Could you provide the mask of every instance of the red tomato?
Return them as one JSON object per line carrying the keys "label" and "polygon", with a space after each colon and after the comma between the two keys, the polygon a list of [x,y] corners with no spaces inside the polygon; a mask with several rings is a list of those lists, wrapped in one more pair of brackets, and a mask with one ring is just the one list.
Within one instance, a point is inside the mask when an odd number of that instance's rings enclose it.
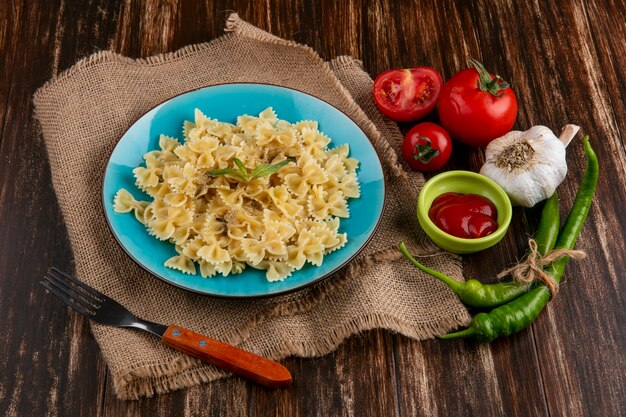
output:
{"label": "red tomato", "polygon": [[432,171],[440,168],[448,162],[452,149],[452,142],[449,134],[442,127],[430,122],[423,122],[413,127],[406,135],[403,141],[402,150],[403,156],[405,160],[413,170],[424,171]]}
{"label": "red tomato", "polygon": [[454,139],[472,146],[485,146],[491,141],[509,132],[515,123],[518,107],[516,96],[508,83],[499,77],[489,74],[479,62],[471,60],[473,68],[460,71],[448,80],[443,88],[439,104],[439,118],[441,123],[450,133]]}
{"label": "red tomato", "polygon": [[383,114],[396,122],[411,122],[421,119],[433,110],[437,103],[443,85],[443,81],[439,73],[430,67],[418,67],[410,69],[394,69],[383,72],[376,79],[373,86],[373,94],[376,104]]}

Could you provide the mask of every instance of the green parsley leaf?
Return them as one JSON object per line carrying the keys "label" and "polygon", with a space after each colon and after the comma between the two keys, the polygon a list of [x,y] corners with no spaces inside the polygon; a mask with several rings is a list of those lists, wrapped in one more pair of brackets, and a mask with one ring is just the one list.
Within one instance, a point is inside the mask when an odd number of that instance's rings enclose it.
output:
{"label": "green parsley leaf", "polygon": [[250,175],[251,179],[259,178],[268,176],[276,172],[286,165],[291,162],[295,162],[295,158],[290,157],[273,165],[267,164],[261,164],[252,171]]}
{"label": "green parsley leaf", "polygon": [[224,175],[232,175],[246,182],[253,179],[258,178],[266,177],[276,172],[286,165],[291,162],[295,162],[295,158],[290,157],[275,164],[268,164],[264,163],[259,165],[251,171],[248,170],[240,159],[236,158],[231,158],[238,169],[230,168],[208,171],[206,173],[211,176]]}

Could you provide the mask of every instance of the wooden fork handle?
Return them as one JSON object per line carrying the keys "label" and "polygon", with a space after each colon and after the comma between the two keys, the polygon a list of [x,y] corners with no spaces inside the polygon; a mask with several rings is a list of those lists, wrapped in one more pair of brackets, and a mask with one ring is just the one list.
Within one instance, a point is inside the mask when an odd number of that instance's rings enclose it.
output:
{"label": "wooden fork handle", "polygon": [[176,325],[170,325],[162,336],[162,342],[166,345],[234,373],[266,387],[273,388],[282,388],[288,386],[292,381],[291,375],[285,367],[278,363],[228,344],[215,340]]}

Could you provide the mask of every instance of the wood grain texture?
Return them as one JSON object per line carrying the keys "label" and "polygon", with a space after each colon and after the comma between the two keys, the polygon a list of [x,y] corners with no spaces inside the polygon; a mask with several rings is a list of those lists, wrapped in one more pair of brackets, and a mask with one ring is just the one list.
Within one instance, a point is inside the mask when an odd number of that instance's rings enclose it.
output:
{"label": "wood grain texture", "polygon": [[364,416],[369,415],[397,417],[401,415],[396,399],[398,388],[395,376],[395,363],[391,335],[381,330],[368,332],[365,336],[350,339],[338,350],[321,358],[313,359],[292,358],[284,364],[294,375],[294,384],[287,390],[274,392],[258,387],[253,387],[250,409],[250,416],[341,416],[345,415]]}
{"label": "wood grain texture", "polygon": [[[9,47],[0,54],[8,67],[5,75],[9,74],[8,95],[2,117],[4,122],[0,147],[0,217],[3,223],[0,238],[0,316],[5,324],[0,352],[0,415],[98,415],[103,393],[104,366],[86,321],[61,308],[42,292],[38,282],[48,265],[55,263],[67,269],[71,269],[71,253],[52,187],[44,146],[32,117],[31,93],[49,77],[55,51],[56,19],[52,19],[59,5],[52,4],[27,6],[18,4],[9,10],[3,10],[11,24],[2,24]],[[91,398],[86,403],[80,397]]]}
{"label": "wood grain texture", "polygon": [[[617,79],[613,68],[601,66],[599,56],[600,49],[594,40],[593,32],[621,15],[622,29],[625,21],[624,10],[617,7],[614,14],[607,14],[607,20],[592,21],[583,3],[565,10],[555,7],[547,7],[541,12],[556,25],[570,24],[577,36],[573,38],[558,34],[555,42],[569,55],[577,55],[576,59],[560,61],[558,71],[560,94],[567,110],[552,116],[570,118],[582,126],[594,142],[602,168],[598,186],[600,197],[592,208],[589,219],[579,240],[578,248],[585,250],[592,255],[583,263],[568,264],[562,293],[538,320],[534,328],[542,373],[550,388],[547,392],[548,408],[551,415],[596,415],[598,403],[615,404],[606,414],[626,415],[626,400],[624,394],[624,351],[626,311],[624,307],[623,254],[623,243],[626,221],[619,208],[624,207],[626,196],[624,182],[610,173],[623,174],[626,160],[616,115],[625,113],[624,102],[613,94],[623,95],[624,84],[614,84],[614,91],[609,83],[591,81],[606,71],[608,81]],[[583,168],[582,149],[578,148],[569,169],[579,174]],[[570,181],[567,193],[561,199],[565,208],[571,205],[575,181]],[[622,50],[615,68],[624,68],[626,61],[622,43]]]}
{"label": "wood grain texture", "polygon": [[[624,295],[626,218],[622,214],[626,201],[626,155],[623,132],[626,128],[625,88],[626,46],[623,39],[626,5],[618,0],[539,2],[507,0],[485,2],[425,0],[370,0],[306,1],[302,0],[148,1],[32,1],[0,2],[0,315],[7,324],[0,350],[0,415],[103,416],[320,416],[545,415],[549,416],[626,415],[626,313]],[[41,290],[37,281],[50,264],[72,270],[72,254],[51,184],[45,148],[32,114],[31,94],[47,79],[97,50],[111,50],[133,57],[172,51],[187,44],[208,41],[221,34],[225,17],[236,10],[242,18],[279,36],[310,45],[326,60],[345,53],[362,60],[367,71],[374,76],[389,67],[433,66],[446,78],[466,66],[467,57],[475,57],[512,84],[521,103],[516,128],[523,129],[539,123],[558,131],[567,121],[579,124],[591,137],[602,167],[596,200],[577,247],[588,251],[588,260],[568,265],[563,289],[530,329],[488,346],[465,341],[415,341],[378,329],[350,339],[331,354],[315,359],[290,358],[285,361],[295,380],[285,391],[271,391],[234,378],[134,402],[117,401],[88,324]],[[515,220],[501,245],[464,259],[466,275],[487,280],[524,254],[527,236],[536,229],[540,209],[514,209]],[[561,211],[564,216],[572,202],[585,162],[579,138],[568,149],[569,176],[560,189]],[[482,151],[456,144],[449,167],[477,170],[484,160]]]}

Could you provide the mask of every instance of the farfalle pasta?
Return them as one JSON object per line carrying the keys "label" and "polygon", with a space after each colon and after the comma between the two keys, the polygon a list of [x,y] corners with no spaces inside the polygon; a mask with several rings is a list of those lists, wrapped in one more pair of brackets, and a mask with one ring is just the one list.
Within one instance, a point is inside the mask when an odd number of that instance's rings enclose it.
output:
{"label": "farfalle pasta", "polygon": [[345,145],[329,149],[330,139],[319,131],[316,121],[302,121],[294,124],[279,119],[270,107],[257,116],[240,115],[235,125],[210,119],[196,108],[194,122],[186,121],[183,126],[184,142],[161,134],[158,149],[144,154],[145,165],[133,169],[137,187],[150,196],[153,201],[137,201],[126,189],[120,189],[114,197],[114,210],[119,213],[133,213],[154,238],[170,241],[175,247],[177,255],[165,261],[164,266],[186,273],[210,277],[218,273],[225,275],[241,273],[247,266],[264,270],[269,281],[283,280],[307,263],[317,266],[321,265],[325,255],[343,247],[347,241],[347,234],[338,232],[340,219],[349,217],[348,199],[361,196],[357,174],[358,160],[349,156],[349,146]]}

